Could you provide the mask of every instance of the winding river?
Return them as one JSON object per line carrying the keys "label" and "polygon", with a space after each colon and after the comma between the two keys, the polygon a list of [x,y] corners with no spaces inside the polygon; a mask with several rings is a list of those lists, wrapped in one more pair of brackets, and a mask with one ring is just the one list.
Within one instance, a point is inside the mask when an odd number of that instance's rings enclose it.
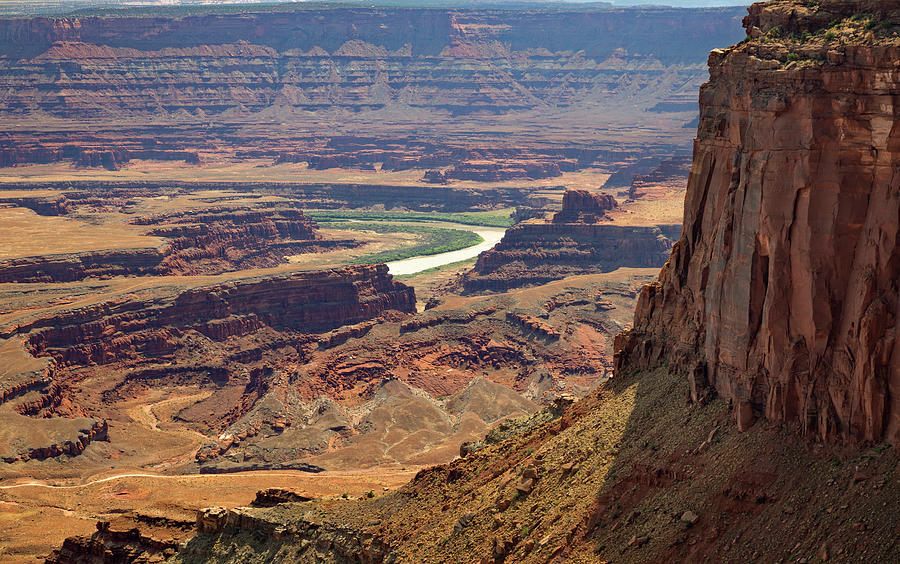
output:
{"label": "winding river", "polygon": [[440,223],[440,227],[471,231],[481,236],[484,241],[475,245],[458,250],[431,255],[423,255],[386,263],[392,275],[411,275],[429,269],[476,257],[482,252],[491,248],[502,239],[505,232],[505,228],[473,226],[451,223]]}

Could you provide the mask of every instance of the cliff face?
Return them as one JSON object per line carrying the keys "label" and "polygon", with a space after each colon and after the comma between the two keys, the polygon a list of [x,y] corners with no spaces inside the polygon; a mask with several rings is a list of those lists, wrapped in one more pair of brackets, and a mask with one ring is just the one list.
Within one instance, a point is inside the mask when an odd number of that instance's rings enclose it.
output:
{"label": "cliff face", "polygon": [[634,226],[603,223],[607,212],[618,206],[614,197],[585,190],[567,190],[564,195],[562,211],[555,213],[551,222],[538,220],[522,222],[508,229],[501,241],[490,250],[482,252],[473,268],[462,280],[464,289],[468,292],[486,290],[502,291],[529,284],[539,284],[573,275],[609,271],[621,267],[659,267],[664,263],[672,247],[672,242],[659,226]]}
{"label": "cliff face", "polygon": [[562,210],[553,216],[553,223],[568,223],[577,222],[594,223],[604,216],[606,211],[617,206],[615,198],[606,194],[600,194],[592,193],[586,190],[567,190],[563,197]]}
{"label": "cliff face", "polygon": [[[656,7],[613,9],[604,7],[527,9],[299,8],[285,5],[280,12],[177,16],[92,17],[0,19],[0,121],[16,124],[0,142],[0,166],[70,161],[79,166],[117,169],[136,159],[185,161],[192,164],[226,155],[236,159],[267,158],[276,163],[307,162],[312,169],[347,168],[371,170],[379,162],[387,169],[448,167],[448,178],[487,181],[551,177],[591,162],[549,153],[597,146],[598,130],[630,159],[648,151],[664,155],[687,142],[689,131],[681,126],[696,114],[693,92],[706,76],[702,63],[710,47],[734,42],[738,8],[680,10]],[[484,154],[497,147],[515,148],[514,155]],[[512,127],[497,128],[497,116],[506,116]],[[482,154],[456,153],[474,147]]]}
{"label": "cliff face", "polygon": [[266,326],[279,330],[318,332],[375,317],[389,310],[415,312],[415,297],[413,289],[393,280],[384,264],[294,274],[287,276],[251,279],[185,291],[174,297],[113,301],[37,319],[5,330],[3,336],[27,332],[27,349],[36,356],[52,356],[62,364],[103,364],[131,358],[155,358],[170,356],[178,346],[178,339],[186,330],[195,330],[215,340],[250,334]]}
{"label": "cliff face", "polygon": [[895,71],[900,55],[900,44],[892,34],[900,20],[900,3],[843,1],[805,5],[777,2],[754,5],[744,23],[751,40],[729,49],[713,51],[709,59],[711,79],[701,90],[701,116],[687,192],[683,233],[658,281],[641,292],[633,330],[618,338],[619,371],[657,366],[667,359],[688,373],[696,400],[708,385],[734,402],[739,428],[747,428],[758,415],[774,421],[798,422],[806,434],[827,438],[847,437],[867,441],[900,439],[900,227],[900,182],[895,173],[900,162],[900,132],[898,128],[900,80]]}
{"label": "cliff face", "polygon": [[[347,107],[380,106],[394,99],[417,106],[444,107],[463,113],[481,109],[505,111],[515,106],[538,107],[545,103],[574,104],[580,93],[602,85],[617,90],[622,69],[657,61],[679,75],[702,59],[710,46],[732,37],[729,24],[738,11],[721,9],[697,11],[664,9],[571,11],[392,9],[358,8],[176,18],[36,18],[28,20],[0,20],[0,53],[6,59],[2,82],[20,87],[3,100],[2,109],[39,108],[59,116],[86,117],[100,97],[107,111],[132,113],[188,111],[216,114],[231,106],[255,111],[277,103],[314,109],[322,105]],[[650,87],[658,70],[633,73],[643,87]],[[524,80],[529,96],[516,91],[515,80]],[[163,82],[148,67],[171,78]],[[495,73],[496,63],[505,69]]]}
{"label": "cliff face", "polygon": [[502,240],[493,248],[481,254],[471,272],[463,282],[466,291],[492,290],[501,291],[530,284],[539,284],[573,275],[610,271],[620,267],[657,267],[665,261],[672,243],[657,226],[625,226],[597,223],[559,223],[537,222],[520,224],[508,229]]}

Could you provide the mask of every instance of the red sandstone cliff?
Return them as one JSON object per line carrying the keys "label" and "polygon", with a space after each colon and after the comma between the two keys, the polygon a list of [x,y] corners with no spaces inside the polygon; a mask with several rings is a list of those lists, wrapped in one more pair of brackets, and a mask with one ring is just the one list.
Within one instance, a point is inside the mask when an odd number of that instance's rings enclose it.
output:
{"label": "red sandstone cliff", "polygon": [[617,206],[616,200],[611,195],[594,193],[586,190],[575,189],[566,191],[563,198],[562,210],[554,215],[552,223],[566,223],[577,222],[594,223],[604,216],[606,211]]}
{"label": "red sandstone cliff", "polygon": [[314,333],[376,317],[388,310],[415,312],[415,296],[412,288],[393,280],[384,264],[347,267],[323,271],[300,272],[285,276],[254,278],[184,291],[176,296],[112,301],[36,319],[7,329],[0,333],[3,337],[27,333],[26,347],[36,356],[52,356],[62,364],[104,364],[129,358],[157,358],[171,355],[179,345],[178,340],[185,331],[195,330],[217,341],[253,333],[266,326],[279,330]]}
{"label": "red sandstone cliff", "polygon": [[609,271],[623,266],[634,267],[658,267],[663,264],[671,249],[672,243],[659,226],[624,226],[601,222],[607,211],[616,207],[616,200],[611,196],[583,190],[567,190],[564,196],[562,210],[554,215],[552,221],[526,221],[511,227],[497,245],[481,254],[472,270],[465,275],[462,281],[464,289],[468,292],[486,290],[502,291],[529,284],[539,284],[573,275]]}
{"label": "red sandstone cliff", "polygon": [[658,281],[641,292],[633,330],[618,338],[618,371],[656,366],[668,360],[690,376],[694,398],[702,396],[707,385],[734,402],[739,427],[746,428],[759,415],[774,421],[798,422],[805,433],[821,437],[896,442],[900,435],[900,180],[895,173],[900,163],[900,110],[898,106],[900,43],[891,32],[900,20],[900,2],[824,1],[814,4],[772,2],[754,5],[744,23],[751,40],[729,49],[713,51],[709,59],[711,81],[701,90],[701,116],[687,192],[683,233]]}

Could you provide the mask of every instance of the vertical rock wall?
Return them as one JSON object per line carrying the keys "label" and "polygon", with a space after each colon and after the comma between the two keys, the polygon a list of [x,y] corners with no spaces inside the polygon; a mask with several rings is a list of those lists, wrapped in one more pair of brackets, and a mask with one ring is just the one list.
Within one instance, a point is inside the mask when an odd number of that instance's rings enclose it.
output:
{"label": "vertical rock wall", "polygon": [[696,400],[710,387],[733,402],[739,426],[745,428],[759,415],[775,421],[798,421],[805,433],[828,439],[844,437],[865,441],[900,439],[900,318],[898,314],[900,275],[900,92],[900,40],[891,34],[900,21],[899,2],[853,2],[845,0],[812,4],[777,2],[754,5],[744,22],[750,40],[729,49],[713,51],[709,59],[711,79],[701,90],[701,117],[687,192],[683,233],[658,281],[641,292],[633,330],[618,337],[618,369],[631,370],[667,363],[689,375]]}

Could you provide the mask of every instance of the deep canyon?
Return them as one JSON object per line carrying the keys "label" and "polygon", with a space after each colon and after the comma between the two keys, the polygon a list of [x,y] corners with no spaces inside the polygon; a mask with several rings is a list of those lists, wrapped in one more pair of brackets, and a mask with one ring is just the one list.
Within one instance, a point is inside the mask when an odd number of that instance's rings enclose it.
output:
{"label": "deep canyon", "polygon": [[[449,8],[334,5],[198,6],[110,8],[0,19],[0,468],[0,562],[788,562],[895,562],[898,551],[900,400],[900,189],[895,178],[900,6],[896,0],[774,0],[749,7],[693,9],[538,3]],[[392,275],[388,265],[479,248],[478,229],[506,230],[494,246],[464,261],[439,260]]]}

